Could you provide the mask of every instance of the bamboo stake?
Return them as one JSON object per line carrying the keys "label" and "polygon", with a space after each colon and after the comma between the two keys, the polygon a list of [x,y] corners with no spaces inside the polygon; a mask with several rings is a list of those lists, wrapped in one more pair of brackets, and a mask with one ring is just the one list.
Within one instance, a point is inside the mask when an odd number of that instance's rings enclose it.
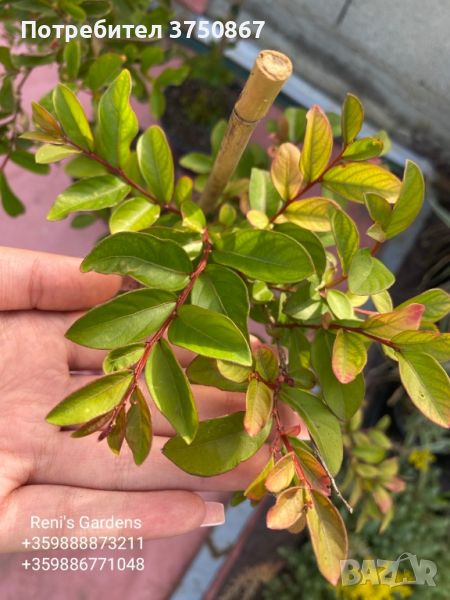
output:
{"label": "bamboo stake", "polygon": [[200,206],[207,212],[213,210],[217,203],[218,199],[235,170],[240,159],[257,124],[268,112],[280,90],[292,73],[292,63],[286,55],[273,50],[263,50],[258,55],[252,70],[242,92],[235,105],[229,120],[227,129],[211,172],[200,199]]}

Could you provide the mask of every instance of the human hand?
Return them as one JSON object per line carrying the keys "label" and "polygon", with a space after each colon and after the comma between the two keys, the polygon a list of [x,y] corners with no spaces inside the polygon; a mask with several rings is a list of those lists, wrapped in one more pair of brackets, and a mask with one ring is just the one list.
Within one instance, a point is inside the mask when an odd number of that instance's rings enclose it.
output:
{"label": "human hand", "polygon": [[[215,502],[205,502],[195,491],[228,491],[244,488],[262,467],[269,456],[266,448],[231,472],[212,478],[194,477],[181,471],[159,451],[173,431],[165,419],[152,407],[154,437],[151,455],[142,466],[136,467],[128,450],[115,457],[104,444],[98,444],[94,436],[74,440],[68,432],[60,432],[44,420],[49,410],[66,395],[96,378],[81,372],[100,370],[104,353],[75,345],[64,337],[65,331],[80,315],[79,311],[105,301],[119,290],[122,281],[119,277],[79,273],[79,259],[0,247],[0,409],[0,552],[22,550],[21,542],[30,532],[30,515],[46,520],[63,516],[74,519],[75,529],[68,529],[66,521],[58,531],[33,530],[33,535],[117,535],[119,529],[80,529],[77,525],[82,514],[92,519],[141,519],[142,527],[138,530],[122,528],[120,534],[156,538],[181,534],[203,525],[223,523],[223,506]],[[193,385],[201,420],[244,409],[244,395]],[[189,353],[177,350],[177,357],[183,366],[189,359]]]}

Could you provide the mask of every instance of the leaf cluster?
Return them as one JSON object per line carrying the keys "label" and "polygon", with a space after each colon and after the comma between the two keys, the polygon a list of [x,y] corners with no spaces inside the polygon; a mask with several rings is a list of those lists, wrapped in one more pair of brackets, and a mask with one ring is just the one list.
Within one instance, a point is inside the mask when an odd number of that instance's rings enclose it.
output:
{"label": "leaf cluster", "polygon": [[[307,526],[321,572],[333,584],[339,579],[340,561],[347,555],[347,536],[342,519],[331,498],[332,487],[338,492],[335,481],[347,449],[354,464],[352,502],[358,501],[362,491],[372,493],[377,509],[387,515],[392,507],[389,493],[398,485],[396,470],[385,456],[389,445],[381,429],[367,437],[352,420],[364,401],[364,368],[370,347],[376,343],[398,365],[404,386],[414,404],[427,418],[445,428],[450,426],[450,382],[442,363],[450,358],[450,334],[440,333],[435,323],[450,311],[450,296],[441,289],[429,290],[394,308],[389,290],[396,278],[376,255],[382,243],[409,228],[424,201],[424,181],[418,165],[408,160],[401,180],[377,159],[384,148],[379,138],[357,138],[363,122],[363,106],[355,96],[347,95],[342,110],[340,150],[334,150],[333,128],[326,114],[316,105],[307,112],[302,147],[288,140],[274,148],[269,170],[253,167],[248,176],[236,179],[233,193],[228,190],[214,215],[203,214],[192,179],[177,175],[169,145],[162,129],[154,125],[138,136],[138,122],[130,104],[131,74],[124,69],[100,96],[93,129],[71,88],[59,84],[48,106],[34,105],[35,131],[27,136],[43,143],[36,156],[40,162],[54,162],[75,153],[68,167],[78,180],[56,198],[48,219],[59,220],[73,213],[112,210],[109,225],[111,234],[100,241],[82,262],[81,270],[120,274],[137,280],[139,287],[90,310],[69,329],[66,337],[84,346],[108,350],[102,378],[69,396],[51,411],[47,420],[56,425],[80,425],[75,437],[96,432],[118,453],[125,440],[140,465],[151,449],[151,419],[145,398],[147,393],[177,433],[165,445],[162,453],[187,472],[206,477],[225,472],[254,455],[274,430],[269,463],[241,495],[256,503],[269,492],[277,498],[267,517],[268,527],[298,532]],[[201,422],[192,389],[192,383],[246,393],[246,410]],[[366,234],[375,242],[367,247],[351,214],[354,203],[365,207],[372,223]],[[248,327],[256,321],[266,329],[266,344],[252,345]],[[190,350],[195,356],[185,371],[178,363],[173,347]],[[301,419],[301,425],[290,429],[283,422],[281,407],[288,407]],[[308,432],[308,441],[298,439],[300,430]],[[216,149],[221,132],[213,131]]]}

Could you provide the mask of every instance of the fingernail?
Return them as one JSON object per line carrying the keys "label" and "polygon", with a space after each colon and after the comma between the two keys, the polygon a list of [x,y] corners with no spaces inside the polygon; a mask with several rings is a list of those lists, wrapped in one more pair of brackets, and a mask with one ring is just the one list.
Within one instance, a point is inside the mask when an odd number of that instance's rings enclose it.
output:
{"label": "fingernail", "polygon": [[203,521],[200,527],[205,527],[221,525],[225,522],[225,517],[224,504],[217,502],[205,502],[206,510],[205,516]]}

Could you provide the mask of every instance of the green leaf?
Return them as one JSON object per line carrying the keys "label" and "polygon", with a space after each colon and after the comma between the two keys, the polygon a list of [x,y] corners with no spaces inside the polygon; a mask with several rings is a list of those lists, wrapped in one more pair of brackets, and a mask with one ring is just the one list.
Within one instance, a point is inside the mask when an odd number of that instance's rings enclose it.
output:
{"label": "green leaf", "polygon": [[372,295],[371,298],[374,305],[378,312],[385,313],[393,311],[393,304],[392,299],[388,291],[384,289],[384,291]]}
{"label": "green leaf", "polygon": [[187,285],[192,268],[192,264],[184,250],[174,242],[167,240],[161,240],[147,233],[121,232],[108,237],[101,240],[81,264],[81,271],[86,272],[93,270],[100,273],[116,273],[130,276],[148,287],[172,291],[181,289]]}
{"label": "green leaf", "polygon": [[320,384],[322,394],[325,401],[329,407],[340,419],[347,420],[353,416],[363,403],[365,392],[364,378],[358,374],[352,382],[344,384],[339,381],[333,371],[332,364],[333,346],[335,342],[334,336],[330,333],[323,330],[318,330],[311,348],[311,356],[313,367],[317,374]]}
{"label": "green leaf", "polygon": [[173,310],[175,306],[175,297],[167,292],[143,289],[129,292],[121,295],[99,306],[92,309],[74,323],[66,333],[67,338],[79,344],[94,348],[105,349],[110,349],[138,341],[157,331]]}
{"label": "green leaf", "polygon": [[393,207],[390,219],[385,230],[386,236],[386,240],[392,238],[408,228],[414,222],[422,207],[425,193],[425,183],[420,169],[416,164],[411,161],[407,161],[406,164],[403,182],[398,199]]}
{"label": "green leaf", "polygon": [[260,211],[251,209],[246,213],[246,217],[248,221],[254,228],[259,229],[266,229],[269,224],[269,219],[266,214]]}
{"label": "green leaf", "polygon": [[56,115],[63,128],[66,135],[70,140],[86,151],[92,151],[94,148],[94,138],[90,126],[80,102],[72,91],[66,85],[60,84],[55,89],[53,93],[53,102]]}
{"label": "green leaf", "polygon": [[14,92],[13,81],[13,76],[4,76],[2,84],[0,88],[0,112],[8,114],[14,113],[16,108],[17,100],[16,96]]}
{"label": "green leaf", "polygon": [[220,474],[232,469],[255,454],[267,439],[271,428],[271,421],[256,437],[249,437],[243,426],[244,412],[238,412],[227,416],[201,422],[196,436],[193,442],[189,445],[178,435],[170,439],[163,448],[163,454],[183,470],[194,475],[211,476]]}
{"label": "green leaf", "polygon": [[284,112],[284,116],[287,122],[288,126],[288,140],[294,144],[298,144],[303,141],[306,128],[306,110],[302,108],[288,107]]}
{"label": "green leaf", "polygon": [[160,64],[164,62],[165,58],[164,50],[159,46],[154,45],[150,45],[145,48],[141,53],[140,57],[141,65],[141,69],[144,74],[152,67]]}
{"label": "green leaf", "polygon": [[280,207],[282,200],[273,183],[270,174],[264,170],[256,168],[252,168],[249,184],[248,195],[249,193],[249,203],[251,209],[260,211],[270,217],[274,215]]}
{"label": "green leaf", "polygon": [[109,447],[113,452],[114,454],[119,455],[123,442],[125,438],[125,434],[127,422],[126,414],[124,405],[118,412],[116,417],[115,422],[110,432],[107,437],[107,442]]}
{"label": "green leaf", "polygon": [[392,208],[388,201],[381,197],[375,194],[366,194],[364,200],[370,216],[373,219],[375,223],[368,229],[367,234],[374,239],[383,243],[386,239],[385,230],[391,218],[392,212]]}
{"label": "green leaf", "polygon": [[355,319],[353,307],[347,295],[343,292],[339,290],[329,289],[327,292],[326,299],[327,303],[333,314],[337,319],[342,320]]}
{"label": "green leaf", "polygon": [[112,212],[109,222],[109,227],[112,234],[128,231],[129,232],[136,232],[151,227],[160,216],[160,206],[151,204],[147,198],[139,196],[127,200],[115,208]]}
{"label": "green leaf", "polygon": [[34,142],[45,143],[49,143],[55,145],[62,144],[62,140],[60,138],[56,138],[52,135],[38,131],[30,131],[24,133],[20,135],[20,139],[29,140]]}
{"label": "green leaf", "polygon": [[425,306],[425,310],[423,314],[423,320],[434,322],[438,321],[450,313],[450,294],[444,290],[439,288],[435,288],[426,291],[400,304],[396,309],[397,310],[409,305],[418,303]]}
{"label": "green leaf", "polygon": [[201,356],[197,356],[189,365],[187,368],[186,373],[189,379],[192,383],[214,387],[226,391],[246,391],[247,387],[247,382],[239,383],[229,380],[220,373],[216,360]]}
{"label": "green leaf", "polygon": [[336,246],[341,263],[343,274],[347,274],[353,257],[358,250],[360,241],[358,229],[352,218],[347,215],[343,210],[335,210],[331,219],[333,235],[334,235]]}
{"label": "green leaf", "polygon": [[204,214],[201,208],[197,204],[190,200],[185,200],[181,205],[181,211],[183,219],[182,223],[184,227],[190,230],[201,233],[206,227],[206,219]]}
{"label": "green leaf", "polygon": [[248,230],[234,233],[223,238],[219,248],[214,249],[212,256],[216,262],[243,272],[246,275],[254,279],[271,282],[288,283],[302,280],[314,273],[311,259],[301,245],[291,238],[281,233],[267,230]]}
{"label": "green leaf", "polygon": [[195,305],[228,316],[239,328],[243,332],[247,332],[247,323],[249,312],[249,301],[247,287],[241,278],[231,270],[218,265],[210,264],[200,276],[195,283],[191,295],[191,302]]}
{"label": "green leaf", "polygon": [[326,168],[330,159],[333,147],[333,136],[330,123],[326,115],[319,106],[315,105],[308,111],[306,116],[307,122],[303,148],[302,149],[300,163],[300,170],[303,175],[304,181],[304,185],[316,180],[322,175]]}
{"label": "green leaf", "polygon": [[81,155],[73,159],[64,166],[65,172],[71,177],[79,179],[84,178],[88,178],[107,174],[105,167],[96,161],[89,159],[87,156]]}
{"label": "green leaf", "polygon": [[349,145],[347,147],[343,153],[343,158],[358,161],[368,160],[379,156],[382,154],[384,145],[382,141],[375,137],[366,137],[353,142]]}
{"label": "green leaf", "polygon": [[65,65],[65,69],[68,79],[72,80],[76,79],[80,68],[81,62],[81,46],[79,40],[74,39],[67,43],[64,48],[63,55]]}
{"label": "green leaf", "polygon": [[224,315],[197,306],[189,305],[179,307],[177,318],[172,323],[169,329],[169,340],[174,344],[208,357],[232,361],[247,366],[252,364],[251,352],[247,341],[244,335],[238,328],[233,321]]}
{"label": "green leaf", "polygon": [[198,428],[198,415],[190,384],[184,372],[180,366],[169,345],[165,340],[161,340],[153,347],[145,369],[146,382],[156,406],[186,443],[191,443],[195,436]]}
{"label": "green leaf", "polygon": [[341,575],[341,561],[346,560],[348,552],[348,543],[347,534],[343,520],[339,512],[327,497],[315,490],[311,490],[312,508],[307,511],[306,518],[311,541],[320,572],[333,585],[337,584]]}
{"label": "green leaf", "polygon": [[209,174],[212,168],[213,164],[213,159],[208,155],[198,152],[193,152],[183,156],[178,163],[184,168],[190,170],[198,174]]}
{"label": "green leaf", "polygon": [[225,119],[221,119],[216,123],[211,132],[210,141],[212,156],[216,157],[218,153],[227,128],[227,122]]}
{"label": "green leaf", "polygon": [[129,100],[131,89],[131,77],[128,70],[123,70],[119,76],[113,81],[101,97],[98,107],[98,123],[96,137],[99,153],[114,167],[124,167],[128,160],[130,152],[130,145],[138,131],[138,122],[135,114],[130,105]]}
{"label": "green leaf", "polygon": [[300,285],[295,292],[289,295],[283,307],[283,312],[288,315],[296,319],[304,321],[320,318],[324,311],[325,306],[323,300],[317,292],[312,292],[310,283],[305,283]]}
{"label": "green leaf", "polygon": [[268,475],[265,483],[267,490],[273,493],[279,493],[290,485],[295,475],[295,456],[293,452],[290,452],[277,461],[270,473]]}
{"label": "green leaf", "polygon": [[244,426],[249,436],[254,437],[260,433],[271,419],[273,404],[273,393],[271,389],[261,381],[252,378],[249,383],[246,395],[246,411],[244,421]]}
{"label": "green leaf", "polygon": [[343,444],[341,431],[339,423],[336,418],[319,398],[308,392],[287,386],[282,386],[281,391],[281,399],[298,413],[305,423],[312,438],[317,446],[322,458],[332,474],[336,475],[341,465],[343,457]]}
{"label": "green leaf", "polygon": [[164,113],[166,108],[166,101],[165,96],[162,89],[154,82],[152,88],[150,96],[150,109],[152,114],[156,119],[160,119]]}
{"label": "green leaf", "polygon": [[86,21],[87,17],[86,13],[78,4],[76,0],[72,1],[68,0],[60,0],[60,4],[62,9],[74,19],[81,22]]}
{"label": "green leaf", "polygon": [[255,281],[252,286],[251,293],[252,298],[258,302],[262,302],[264,303],[272,301],[275,297],[272,291],[265,282]]}
{"label": "green leaf", "polygon": [[330,199],[322,197],[311,197],[291,203],[287,208],[284,214],[289,222],[313,232],[326,232],[331,231],[331,218],[334,212],[339,210],[339,206]]}
{"label": "green leaf", "polygon": [[174,165],[171,151],[164,132],[159,126],[154,125],[148,128],[144,134],[139,139],[137,145],[137,155],[140,169],[150,192],[159,202],[167,204],[172,198],[174,190]]}
{"label": "green leaf", "polygon": [[355,95],[348,93],[345,99],[342,112],[342,134],[344,145],[345,147],[352,143],[360,131],[362,127],[364,119],[364,111],[362,103]]}
{"label": "green leaf", "polygon": [[267,493],[265,485],[265,481],[267,476],[270,472],[274,465],[274,460],[272,454],[268,462],[263,469],[247,487],[244,492],[244,496],[249,499],[253,501],[258,501],[262,499]]}
{"label": "green leaf", "polygon": [[402,351],[398,356],[400,376],[402,382],[408,394],[415,405],[428,419],[445,428],[450,428],[450,381],[446,372],[433,357],[428,355]]}
{"label": "green leaf", "polygon": [[276,226],[276,230],[295,239],[299,243],[303,246],[310,256],[313,262],[316,271],[319,278],[322,277],[326,267],[327,260],[324,248],[318,236],[311,231],[309,231],[292,223],[283,223]]}
{"label": "green leaf", "polygon": [[168,86],[180,86],[189,74],[189,67],[186,65],[174,68],[172,67],[166,67],[156,78],[154,82],[160,89],[164,88]]}
{"label": "green leaf", "polygon": [[28,152],[21,150],[16,150],[10,154],[10,160],[17,164],[23,168],[28,170],[36,174],[45,175],[49,173],[49,167],[46,165],[41,165],[36,163],[34,155]]}
{"label": "green leaf", "polygon": [[363,248],[356,252],[351,262],[348,277],[349,290],[353,293],[359,295],[370,295],[378,293],[392,286],[395,281],[395,277],[383,263],[372,256],[368,248]]}
{"label": "green leaf", "polygon": [[111,53],[106,53],[101,55],[90,65],[88,73],[85,79],[85,83],[91,90],[96,91],[112,82],[119,74],[125,57],[122,55]]}
{"label": "green leaf", "polygon": [[279,373],[279,363],[276,355],[269,346],[262,345],[255,351],[255,369],[264,380],[273,383],[277,380]]}
{"label": "green leaf", "polygon": [[227,361],[217,360],[217,368],[220,374],[227,379],[237,383],[243,383],[244,381],[248,381],[249,376],[252,370],[250,367],[240,365]]}
{"label": "green leaf", "polygon": [[103,370],[106,374],[111,373],[132,367],[139,361],[143,354],[145,349],[145,343],[136,343],[113,349],[108,353],[103,362]]}
{"label": "green leaf", "polygon": [[425,353],[435,358],[440,362],[446,362],[450,360],[450,333],[440,333],[421,331],[403,331],[392,338],[392,342],[402,351],[418,353]]}
{"label": "green leaf", "polygon": [[6,46],[0,46],[0,63],[4,66],[7,71],[13,71],[16,69],[15,68],[11,60],[10,48]]}
{"label": "green leaf", "polygon": [[325,173],[323,180],[323,185],[333,191],[350,200],[360,203],[364,203],[364,196],[368,193],[372,193],[380,195],[391,203],[395,203],[400,192],[401,184],[397,177],[384,168],[377,165],[366,163],[349,162],[348,163],[335,166]]}
{"label": "green leaf", "polygon": [[65,191],[58,195],[56,201],[47,216],[47,220],[59,220],[64,218],[69,214],[73,212],[91,210],[97,210],[113,206],[124,200],[131,188],[116,177],[111,175],[102,175],[78,181],[70,186]]}
{"label": "green leaf", "polygon": [[36,163],[43,164],[47,164],[59,161],[74,155],[80,154],[80,151],[70,146],[49,144],[45,144],[38,148],[36,153],[35,158]]}
{"label": "green leaf", "polygon": [[178,207],[185,201],[188,200],[192,201],[193,191],[193,182],[191,178],[187,176],[181,176],[177,181],[175,186],[173,198]]}
{"label": "green leaf", "polygon": [[132,405],[127,414],[127,422],[125,434],[126,441],[132,452],[134,460],[136,465],[140,465],[144,462],[151,450],[152,438],[152,428],[151,415],[146,401],[140,389],[136,387],[131,398]]}
{"label": "green leaf", "polygon": [[155,225],[149,230],[151,234],[159,239],[173,241],[183,248],[188,255],[190,259],[197,258],[203,249],[203,243],[200,235],[196,232],[188,231],[184,229],[180,229],[175,227],[167,227],[159,225]]}
{"label": "green leaf", "polygon": [[25,209],[24,205],[11,189],[5,176],[3,172],[4,171],[0,171],[0,196],[3,207],[5,211],[9,216],[14,217],[24,213]]}
{"label": "green leaf", "polygon": [[271,178],[274,186],[279,195],[284,201],[288,201],[294,198],[300,190],[303,179],[299,169],[300,153],[299,148],[288,142],[279,146],[276,152],[271,168]]}
{"label": "green leaf", "polygon": [[56,425],[63,426],[84,423],[109,411],[120,403],[128,388],[133,378],[132,373],[127,371],[123,371],[102,377],[76,391],[68,396],[54,408],[50,412],[45,419],[49,422]]}
{"label": "green leaf", "polygon": [[361,336],[356,333],[346,331],[343,329],[339,329],[334,342],[332,357],[332,369],[337,379],[343,384],[347,384],[355,380],[356,376],[362,371],[367,361],[367,351],[366,346]]}

